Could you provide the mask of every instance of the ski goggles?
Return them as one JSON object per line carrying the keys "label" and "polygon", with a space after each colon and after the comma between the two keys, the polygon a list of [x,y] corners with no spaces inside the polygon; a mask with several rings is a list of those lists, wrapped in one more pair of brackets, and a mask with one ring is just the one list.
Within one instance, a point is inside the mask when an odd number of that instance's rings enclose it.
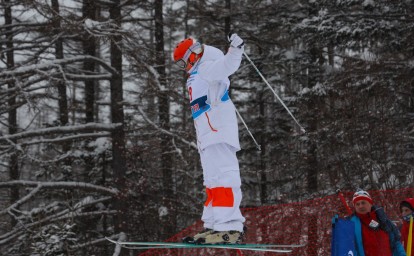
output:
{"label": "ski goggles", "polygon": [[176,62],[175,62],[178,66],[180,69],[185,69],[187,65],[187,62],[185,60],[181,59],[179,60]]}
{"label": "ski goggles", "polygon": [[[201,53],[202,51],[202,47],[200,43],[198,42],[189,47],[189,48],[181,59],[175,62],[178,66],[178,67],[182,69],[186,69],[187,66],[189,61],[190,55],[193,53],[197,55]],[[193,65],[195,64],[193,63],[189,62]]]}

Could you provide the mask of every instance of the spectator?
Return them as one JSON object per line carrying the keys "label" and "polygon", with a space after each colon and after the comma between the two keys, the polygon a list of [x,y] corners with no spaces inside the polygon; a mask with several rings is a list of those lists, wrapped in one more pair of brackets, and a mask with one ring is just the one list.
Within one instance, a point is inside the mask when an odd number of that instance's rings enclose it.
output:
{"label": "spectator", "polygon": [[400,241],[400,234],[397,227],[389,220],[384,211],[383,208],[379,207],[373,205],[373,201],[370,195],[366,191],[360,190],[355,193],[352,200],[356,212],[351,217],[351,221],[355,222],[355,239],[357,256],[407,256]]}
{"label": "spectator", "polygon": [[[410,218],[414,216],[414,198],[408,198],[406,199],[400,203],[400,211],[402,215],[403,220],[403,224],[401,228],[401,241],[408,255],[408,246],[407,248],[408,242],[409,230],[410,222]],[[414,255],[413,252],[414,242],[412,237],[412,240],[411,255]]]}

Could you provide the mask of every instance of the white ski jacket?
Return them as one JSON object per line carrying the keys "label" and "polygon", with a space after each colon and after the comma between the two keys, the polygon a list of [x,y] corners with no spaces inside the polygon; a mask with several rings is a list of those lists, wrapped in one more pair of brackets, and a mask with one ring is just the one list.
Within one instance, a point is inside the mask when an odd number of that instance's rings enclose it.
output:
{"label": "white ski jacket", "polygon": [[238,126],[235,108],[228,94],[228,90],[230,85],[229,76],[238,70],[242,59],[243,49],[231,47],[225,56],[221,50],[211,46],[204,45],[204,53],[200,60],[189,72],[189,76],[187,80],[187,87],[189,94],[191,105],[191,110],[194,121],[197,134],[197,143],[200,151],[211,145],[219,143],[226,143],[232,146],[238,150],[240,150],[238,131]]}

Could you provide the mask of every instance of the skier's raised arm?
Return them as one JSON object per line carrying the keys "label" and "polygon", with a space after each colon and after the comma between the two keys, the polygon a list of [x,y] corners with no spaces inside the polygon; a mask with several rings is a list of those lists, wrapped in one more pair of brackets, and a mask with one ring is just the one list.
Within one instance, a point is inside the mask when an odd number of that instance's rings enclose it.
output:
{"label": "skier's raised arm", "polygon": [[[241,62],[244,49],[244,41],[236,34],[232,34],[230,38],[230,46],[226,55],[212,61],[206,60],[201,62],[199,71],[201,77],[207,80],[220,80],[228,78],[231,75],[238,70]],[[216,51],[219,49],[209,46],[204,46],[204,50],[206,53],[206,58],[211,55],[217,55],[212,51]]]}

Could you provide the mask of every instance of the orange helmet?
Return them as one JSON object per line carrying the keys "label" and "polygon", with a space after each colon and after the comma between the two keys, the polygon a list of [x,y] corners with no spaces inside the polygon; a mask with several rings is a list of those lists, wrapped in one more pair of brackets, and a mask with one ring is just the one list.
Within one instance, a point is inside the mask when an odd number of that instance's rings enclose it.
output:
{"label": "orange helmet", "polygon": [[192,38],[186,38],[177,44],[176,48],[174,49],[173,56],[174,62],[178,64],[182,69],[190,70],[200,58],[201,58],[203,49],[202,48],[201,44],[197,42]]}

